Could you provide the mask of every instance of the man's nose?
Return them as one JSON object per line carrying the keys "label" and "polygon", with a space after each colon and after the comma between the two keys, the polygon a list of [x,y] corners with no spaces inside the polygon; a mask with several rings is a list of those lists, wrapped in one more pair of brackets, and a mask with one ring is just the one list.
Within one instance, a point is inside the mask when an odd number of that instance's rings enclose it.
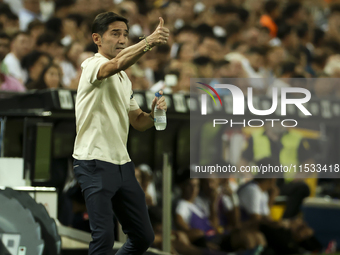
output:
{"label": "man's nose", "polygon": [[119,41],[118,42],[122,44],[124,44],[126,40],[125,36],[123,35],[122,34],[119,38]]}

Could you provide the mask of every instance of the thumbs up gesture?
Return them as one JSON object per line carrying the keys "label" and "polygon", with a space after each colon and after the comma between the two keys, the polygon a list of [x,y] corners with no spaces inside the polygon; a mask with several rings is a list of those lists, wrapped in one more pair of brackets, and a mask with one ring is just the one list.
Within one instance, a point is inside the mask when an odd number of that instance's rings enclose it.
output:
{"label": "thumbs up gesture", "polygon": [[159,24],[155,30],[151,35],[147,37],[147,40],[152,47],[155,46],[163,44],[167,44],[167,43],[170,33],[168,28],[164,27],[164,21],[162,17],[159,17],[160,22],[159,23]]}

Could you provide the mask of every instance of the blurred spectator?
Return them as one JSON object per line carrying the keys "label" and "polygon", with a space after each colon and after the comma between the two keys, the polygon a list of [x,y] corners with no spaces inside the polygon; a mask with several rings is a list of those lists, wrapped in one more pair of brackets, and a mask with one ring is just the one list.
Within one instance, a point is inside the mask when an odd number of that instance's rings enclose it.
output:
{"label": "blurred spectator", "polygon": [[83,29],[82,31],[82,26],[84,26],[85,22],[85,17],[79,14],[69,14],[63,21],[63,26],[64,36],[62,39],[62,44],[65,46],[69,46],[72,42],[76,41],[80,41],[83,43],[85,43],[86,34],[85,36]]}
{"label": "blurred spectator", "polygon": [[36,19],[29,23],[27,30],[27,31],[30,35],[32,40],[32,44],[33,46],[36,45],[36,42],[39,36],[45,32],[45,24],[41,21]]}
{"label": "blurred spectator", "polygon": [[138,166],[138,168],[141,172],[141,186],[144,191],[146,195],[147,205],[156,205],[157,203],[156,191],[154,182],[153,181],[153,174],[151,168],[146,164],[142,164]]}
{"label": "blurred spectator", "polygon": [[[197,247],[191,244],[189,238],[183,231],[173,230],[171,232],[171,254],[177,254],[190,255],[194,254],[201,255],[224,255],[225,253]],[[158,207],[153,206],[148,208],[151,223],[155,234],[155,238],[154,242],[152,246],[161,250],[162,248],[163,235],[162,218],[162,210]]]}
{"label": "blurred spectator", "polygon": [[7,54],[4,60],[4,62],[6,65],[8,69],[9,74],[13,76],[13,77],[17,79],[23,84],[26,82],[27,78],[27,74],[25,70],[21,67],[21,62],[24,56],[28,54],[31,49],[30,47],[31,43],[31,39],[28,33],[24,32],[19,32],[13,36],[11,43],[11,49],[10,53]]}
{"label": "blurred spectator", "polygon": [[[214,178],[210,178],[206,179],[201,179],[201,191],[199,196],[195,199],[195,204],[199,206],[209,218],[212,225],[216,229],[221,229],[227,225],[221,225],[221,219],[220,215],[219,206],[220,200],[224,205],[228,205],[230,212],[233,209],[231,205],[233,204],[227,195],[231,190],[227,191],[226,188],[230,187],[226,185],[224,186],[222,192],[220,185],[220,179]],[[230,221],[236,220],[234,227],[228,228],[224,228],[224,233],[228,233],[233,234],[236,232],[240,232],[246,236],[249,242],[253,243],[256,245],[260,245],[264,248],[266,246],[266,242],[265,238],[262,233],[258,232],[255,228],[252,229],[248,227],[241,227],[240,220],[237,216],[238,212],[237,207],[233,214],[234,217],[229,218]],[[232,197],[232,192],[228,194]],[[235,193],[234,198],[238,196]]]}
{"label": "blurred spectator", "polygon": [[255,248],[257,244],[245,233],[236,232],[228,235],[218,234],[218,230],[213,222],[209,219],[209,215],[207,215],[205,210],[196,204],[195,202],[200,190],[199,186],[200,182],[199,179],[194,178],[190,178],[190,170],[185,170],[178,179],[178,183],[181,185],[182,195],[182,199],[177,203],[175,222],[178,229],[185,232],[188,235],[190,242],[199,247],[210,247],[214,245],[219,248],[224,252],[251,249]]}
{"label": "blurred spectator", "polygon": [[[318,240],[314,236],[313,230],[306,225],[302,220],[298,219],[287,220],[275,222],[270,218],[270,208],[273,204],[275,198],[278,193],[278,189],[276,186],[276,179],[271,177],[267,172],[267,176],[262,175],[258,178],[245,184],[239,188],[238,193],[240,201],[240,206],[242,210],[244,220],[250,221],[259,225],[259,229],[265,236],[268,242],[269,247],[275,251],[275,254],[301,254],[303,248],[308,251],[320,251],[322,247]],[[263,159],[257,163],[267,165],[268,165],[269,159]]]}
{"label": "blurred spectator", "polygon": [[[45,32],[39,36],[36,42],[36,50],[43,52],[47,54],[48,54],[54,58],[57,58],[57,60],[60,60],[60,52],[59,50],[60,42],[53,32]],[[61,51],[63,50],[62,48]]]}
{"label": "blurred spectator", "polygon": [[8,74],[8,70],[7,66],[3,61],[6,56],[10,51],[10,42],[11,42],[10,38],[6,33],[2,32],[0,32],[0,60],[1,64],[0,69],[1,73],[6,74]]}
{"label": "blurred spectator", "polygon": [[185,63],[181,65],[181,69],[178,71],[180,72],[179,76],[179,80],[177,85],[173,87],[172,91],[174,92],[189,93],[190,91],[190,78],[196,78],[198,77],[197,68],[194,64],[189,63]]}
{"label": "blurred spectator", "polygon": [[28,90],[29,89],[34,89],[61,88],[62,86],[62,71],[59,65],[55,64],[56,63],[52,63],[46,67],[42,72],[38,80],[37,81],[27,85]]}
{"label": "blurred spectator", "polygon": [[26,89],[19,81],[12,77],[8,75],[4,74],[0,71],[0,90],[7,91],[21,92],[25,92],[26,90]]}
{"label": "blurred spectator", "polygon": [[277,46],[276,47],[272,47],[268,49],[266,56],[266,71],[267,73],[265,75],[266,78],[272,78],[277,77],[281,75],[282,74],[278,72],[282,71],[280,69],[286,57],[286,53],[283,47]]}
{"label": "blurred spectator", "polygon": [[77,90],[79,81],[80,79],[81,71],[82,73],[81,65],[86,59],[94,56],[94,54],[93,52],[85,51],[80,54],[77,59],[77,74],[75,78],[71,80],[71,82],[68,88],[70,89]]}
{"label": "blurred spectator", "polygon": [[291,2],[293,3],[289,3],[283,11],[282,16],[283,21],[288,25],[293,26],[300,24],[305,21],[306,21],[306,14],[304,9],[301,3],[297,2]]}
{"label": "blurred spectator", "polygon": [[277,36],[280,41],[279,45],[283,46],[290,54],[294,54],[298,47],[299,43],[296,30],[293,26],[285,25],[281,25],[278,30],[278,34]]}
{"label": "blurred spectator", "polygon": [[77,42],[72,42],[65,50],[65,60],[60,63],[63,73],[63,84],[65,87],[69,87],[71,85],[72,81],[73,80],[77,78],[78,62],[78,58],[80,54],[84,52],[84,47],[81,43]]}
{"label": "blurred spectator", "polygon": [[[272,124],[271,123],[264,125],[265,129],[263,130],[254,131],[248,142],[247,146],[242,155],[242,159],[239,165],[249,165],[250,162],[256,162],[267,157],[272,157],[273,165],[298,165],[304,162],[313,162],[313,156],[310,150],[308,141],[304,139],[299,133],[290,130],[277,124]],[[284,175],[279,173],[275,176],[278,178],[278,185],[280,189],[280,194],[287,197],[286,209],[284,213],[283,218],[289,219],[297,216],[304,198],[308,197],[310,193],[309,188],[301,179],[291,179],[295,177],[294,173],[288,173]]]}
{"label": "blurred spectator", "polygon": [[270,30],[270,34],[274,39],[277,35],[278,28],[275,21],[280,17],[280,8],[279,3],[280,2],[271,0],[266,2],[264,8],[265,12],[266,13],[261,16],[260,23],[262,26],[266,27]]}
{"label": "blurred spectator", "polygon": [[213,61],[219,61],[223,59],[224,51],[220,41],[215,37],[213,36],[207,36],[203,38],[198,48],[198,54],[202,56],[210,57]]}
{"label": "blurred spectator", "polygon": [[1,2],[3,2],[7,4],[8,4],[11,9],[11,11],[15,13],[16,14],[20,13],[19,12],[23,7],[23,5],[22,0],[4,0]]}
{"label": "blurred spectator", "polygon": [[76,10],[75,8],[76,0],[56,0],[55,3],[55,17],[61,18],[65,18],[67,16],[75,10]]}
{"label": "blurred spectator", "polygon": [[202,56],[194,59],[193,62],[197,67],[198,71],[198,77],[203,78],[213,78],[213,62],[209,59],[211,58]]}
{"label": "blurred spectator", "polygon": [[57,40],[61,40],[64,36],[64,33],[63,22],[61,18],[55,17],[53,17],[46,21],[45,26],[47,32],[49,33],[53,33],[53,38],[54,36]]}
{"label": "blurred spectator", "polygon": [[27,28],[30,22],[36,19],[42,20],[42,17],[40,11],[40,0],[23,0],[23,9],[20,10],[19,13],[20,30],[25,31],[26,31]]}
{"label": "blurred spectator", "polygon": [[273,88],[277,88],[278,94],[279,96],[281,92],[281,88],[288,87],[290,87],[290,78],[293,78],[296,73],[295,71],[296,69],[296,65],[295,63],[291,61],[286,61],[288,62],[281,63],[280,67],[278,67],[277,73],[279,73],[278,78],[278,79],[271,80],[268,82],[270,82],[269,86],[267,90],[267,96],[272,97],[273,93]]}
{"label": "blurred spectator", "polygon": [[4,4],[0,4],[0,20],[2,27],[3,31],[7,33],[7,34],[11,36],[18,32],[20,30],[19,27],[19,21],[18,16],[9,9],[8,5]]}
{"label": "blurred spectator", "polygon": [[51,61],[51,57],[46,53],[45,53],[38,51],[32,51],[22,59],[22,66],[25,70],[27,72],[28,76],[27,82],[25,84],[26,86],[33,82],[37,82],[41,74],[45,67],[49,65]]}

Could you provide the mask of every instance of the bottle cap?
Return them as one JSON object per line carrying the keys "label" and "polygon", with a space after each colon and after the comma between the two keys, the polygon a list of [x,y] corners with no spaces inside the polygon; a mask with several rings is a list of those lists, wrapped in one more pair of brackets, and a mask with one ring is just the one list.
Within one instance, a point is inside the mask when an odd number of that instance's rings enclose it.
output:
{"label": "bottle cap", "polygon": [[158,92],[157,93],[156,91],[155,96],[159,98],[159,97],[163,96]]}

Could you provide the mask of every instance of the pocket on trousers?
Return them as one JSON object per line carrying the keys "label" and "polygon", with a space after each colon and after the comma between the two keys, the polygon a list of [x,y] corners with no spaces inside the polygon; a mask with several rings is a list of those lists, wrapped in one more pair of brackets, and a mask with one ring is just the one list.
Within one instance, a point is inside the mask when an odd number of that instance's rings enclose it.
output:
{"label": "pocket on trousers", "polygon": [[76,176],[77,174],[77,172],[82,171],[82,172],[85,171],[91,173],[93,173],[95,171],[96,167],[96,160],[74,160],[73,167],[73,169]]}
{"label": "pocket on trousers", "polygon": [[94,173],[96,169],[96,160],[82,160],[81,164],[82,168],[91,173]]}

